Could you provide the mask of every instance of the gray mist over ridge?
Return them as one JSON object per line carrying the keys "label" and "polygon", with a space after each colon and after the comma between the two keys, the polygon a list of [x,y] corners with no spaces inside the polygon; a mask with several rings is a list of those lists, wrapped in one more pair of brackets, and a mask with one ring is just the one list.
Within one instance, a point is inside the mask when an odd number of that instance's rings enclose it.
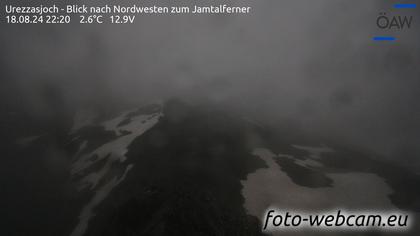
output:
{"label": "gray mist over ridge", "polygon": [[[205,101],[226,106],[260,120],[275,124],[279,121],[289,120],[305,131],[326,136],[338,137],[351,143],[368,148],[390,157],[418,163],[420,136],[420,110],[417,102],[420,97],[420,62],[419,33],[416,29],[418,20],[418,9],[409,11],[415,18],[412,29],[402,32],[392,32],[401,36],[398,41],[391,43],[379,43],[371,41],[372,36],[382,32],[377,30],[375,24],[378,13],[384,10],[392,11],[388,5],[378,1],[363,2],[363,7],[353,1],[263,1],[232,1],[231,4],[251,5],[253,9],[251,15],[235,16],[138,16],[135,25],[55,25],[18,26],[2,25],[5,33],[0,34],[2,53],[0,57],[0,66],[2,73],[2,98],[9,111],[15,105],[41,119],[57,112],[56,107],[68,107],[72,111],[89,104],[93,106],[118,106],[174,97],[180,97],[189,102]],[[52,106],[44,90],[55,90],[61,101]],[[87,4],[116,4],[115,1],[83,1]],[[160,5],[166,5],[170,1],[161,1]],[[203,1],[196,4],[207,4]]]}

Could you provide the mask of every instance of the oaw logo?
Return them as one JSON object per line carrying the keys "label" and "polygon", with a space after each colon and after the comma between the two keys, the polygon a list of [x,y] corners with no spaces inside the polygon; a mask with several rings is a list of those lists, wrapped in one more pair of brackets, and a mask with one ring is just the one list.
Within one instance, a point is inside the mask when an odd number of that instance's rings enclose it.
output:
{"label": "oaw logo", "polygon": [[[413,23],[413,16],[406,13],[407,12],[398,11],[398,13],[390,14],[384,12],[380,12],[376,20],[376,26],[381,30],[389,30],[394,32],[397,31],[408,30],[412,27]],[[373,40],[378,41],[395,41],[397,37],[388,35],[389,36],[377,36],[373,37]],[[415,4],[394,4],[394,9],[413,9],[418,6]]]}
{"label": "oaw logo", "polygon": [[386,13],[380,13],[379,17],[377,19],[376,23],[378,28],[383,29],[388,29],[392,30],[394,29],[399,30],[406,29],[410,29],[413,20],[413,16],[403,16],[399,15],[395,16],[389,16],[388,17]]}

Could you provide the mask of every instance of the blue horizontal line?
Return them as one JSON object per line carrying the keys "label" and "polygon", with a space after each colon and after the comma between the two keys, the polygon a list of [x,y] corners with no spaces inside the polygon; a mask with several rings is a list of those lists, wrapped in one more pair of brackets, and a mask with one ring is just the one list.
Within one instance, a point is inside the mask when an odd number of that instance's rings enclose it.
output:
{"label": "blue horizontal line", "polygon": [[397,39],[395,37],[385,36],[377,36],[372,38],[374,39],[372,40],[377,41],[393,41]]}
{"label": "blue horizontal line", "polygon": [[394,7],[399,9],[406,8],[416,8],[416,4],[395,4]]}

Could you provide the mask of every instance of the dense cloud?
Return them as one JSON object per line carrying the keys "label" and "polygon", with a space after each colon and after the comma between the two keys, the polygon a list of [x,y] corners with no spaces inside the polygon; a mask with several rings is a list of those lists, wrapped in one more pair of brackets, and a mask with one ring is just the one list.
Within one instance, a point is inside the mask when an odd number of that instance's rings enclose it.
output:
{"label": "dense cloud", "polygon": [[[420,152],[420,112],[417,103],[420,97],[420,53],[418,23],[419,9],[395,12],[389,3],[378,1],[359,2],[341,0],[299,1],[248,1],[230,1],[230,3],[253,6],[251,15],[138,16],[134,25],[3,25],[0,36],[1,50],[0,60],[2,100],[6,107],[20,106],[38,118],[55,112],[57,107],[67,106],[71,109],[76,109],[87,104],[111,106],[143,102],[170,97],[182,97],[189,101],[209,101],[233,108],[256,118],[274,124],[286,120],[291,120],[307,132],[340,138],[348,142],[367,147],[388,156],[418,163]],[[376,26],[376,18],[382,10],[393,14],[414,15],[412,29],[401,31],[379,31]],[[394,42],[372,42],[372,35],[385,34],[397,35],[398,40]],[[143,1],[125,1],[120,4],[148,4]],[[168,4],[174,1],[147,1],[153,4]],[[105,3],[106,1],[83,1],[87,4]],[[59,99],[61,104],[55,104],[50,101]],[[200,1],[196,4],[207,4],[209,1]],[[176,1],[179,5],[190,1]],[[116,4],[116,1],[107,1],[108,4]]]}

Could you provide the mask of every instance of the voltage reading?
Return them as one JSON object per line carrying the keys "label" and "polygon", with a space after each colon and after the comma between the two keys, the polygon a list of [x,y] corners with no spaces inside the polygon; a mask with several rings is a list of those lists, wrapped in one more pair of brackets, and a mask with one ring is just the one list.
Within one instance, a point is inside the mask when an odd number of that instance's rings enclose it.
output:
{"label": "voltage reading", "polygon": [[135,15],[112,15],[111,17],[110,15],[111,23],[118,24],[130,24],[134,23],[135,17]]}

